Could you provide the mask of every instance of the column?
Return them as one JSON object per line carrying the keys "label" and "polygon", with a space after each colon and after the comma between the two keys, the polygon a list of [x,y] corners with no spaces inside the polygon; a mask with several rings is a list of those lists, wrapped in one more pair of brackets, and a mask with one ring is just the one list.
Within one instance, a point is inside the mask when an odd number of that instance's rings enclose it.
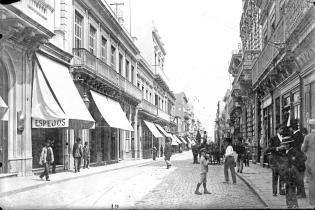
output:
{"label": "column", "polygon": [[142,156],[142,138],[143,140],[142,131],[142,122],[141,120],[137,123],[139,123],[139,131],[138,146],[137,150],[138,148],[139,159],[140,159],[144,158]]}
{"label": "column", "polygon": [[253,120],[254,126],[254,138],[252,143],[253,149],[253,158],[252,156],[253,163],[256,163],[258,155],[258,145],[259,141],[258,136],[258,123],[259,119],[258,110],[258,95],[259,94],[255,93],[254,104],[254,122]]}
{"label": "column", "polygon": [[134,129],[134,149],[135,157],[133,158],[137,159],[138,157],[138,153],[137,155],[138,149],[138,134],[139,136],[137,127],[138,125],[138,109],[136,106],[134,118],[135,122],[133,127]]}

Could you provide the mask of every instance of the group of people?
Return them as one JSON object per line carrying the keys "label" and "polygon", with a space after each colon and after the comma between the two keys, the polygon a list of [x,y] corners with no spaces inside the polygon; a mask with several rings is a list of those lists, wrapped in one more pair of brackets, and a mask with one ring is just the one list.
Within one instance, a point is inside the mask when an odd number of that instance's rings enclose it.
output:
{"label": "group of people", "polygon": [[[50,181],[49,174],[50,169],[50,165],[52,165],[52,173],[55,173],[56,164],[54,159],[53,144],[53,140],[49,139],[47,139],[44,146],[41,151],[39,164],[44,166],[44,170],[39,176],[42,180],[45,175],[46,181]],[[82,140],[79,138],[77,138],[75,143],[74,143],[72,152],[74,160],[74,167],[75,173],[80,172],[82,157],[84,162],[83,164],[83,168],[89,168],[90,158],[90,149],[87,142],[84,143],[84,146],[82,146]]]}
{"label": "group of people", "polygon": [[310,204],[314,206],[315,204],[315,137],[315,123],[311,123],[312,132],[308,135],[303,134],[299,129],[298,120],[294,119],[290,121],[290,126],[277,126],[276,129],[277,134],[269,140],[269,144],[265,152],[270,155],[270,163],[272,171],[272,186],[273,196],[277,196],[278,188],[279,186],[279,195],[286,195],[286,201],[288,208],[298,208],[298,198],[305,198],[306,196],[304,182],[305,172],[308,173],[310,180],[309,192]]}
{"label": "group of people", "polygon": [[[209,154],[209,163],[212,164],[221,164],[221,159],[222,153],[219,146],[216,144],[212,142],[208,143],[207,140],[207,134],[205,130],[202,138],[201,137],[201,135],[199,131],[197,131],[196,140],[196,144],[192,145],[193,160],[193,164],[199,164],[198,159],[198,155],[200,160],[201,156],[201,150],[204,149],[205,149],[206,154]],[[201,138],[202,140],[202,142],[201,143]]]}

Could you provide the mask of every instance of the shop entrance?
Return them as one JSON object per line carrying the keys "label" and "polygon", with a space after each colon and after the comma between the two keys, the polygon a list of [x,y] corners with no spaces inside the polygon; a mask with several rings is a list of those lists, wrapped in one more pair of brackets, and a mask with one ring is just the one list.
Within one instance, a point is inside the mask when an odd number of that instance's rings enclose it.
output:
{"label": "shop entrance", "polygon": [[[3,119],[4,120],[0,120],[0,173],[4,173],[7,172],[7,156],[8,150],[7,152],[8,138],[8,121]],[[0,95],[4,102],[8,105],[8,76],[6,71],[0,62]]]}
{"label": "shop entrance", "polygon": [[43,166],[39,164],[40,155],[43,147],[45,143],[48,138],[52,140],[53,141],[52,150],[53,148],[54,158],[55,162],[57,166],[64,165],[63,144],[63,129],[59,128],[53,128],[45,129],[37,128],[33,128],[32,131],[32,149],[33,165],[33,169],[42,168]]}

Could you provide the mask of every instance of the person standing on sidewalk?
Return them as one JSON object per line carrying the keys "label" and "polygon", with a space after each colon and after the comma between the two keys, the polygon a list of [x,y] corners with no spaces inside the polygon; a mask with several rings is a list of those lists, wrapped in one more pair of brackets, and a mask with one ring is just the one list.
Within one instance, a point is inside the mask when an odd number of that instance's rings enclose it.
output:
{"label": "person standing on sidewalk", "polygon": [[164,152],[165,160],[167,168],[168,170],[171,166],[171,164],[170,159],[172,155],[172,150],[171,139],[170,137],[166,137],[166,142]]}
{"label": "person standing on sidewalk", "polygon": [[243,169],[245,152],[245,147],[242,142],[242,138],[239,138],[238,143],[236,146],[236,153],[238,154],[237,163],[237,172],[242,173]]}
{"label": "person standing on sidewalk", "polygon": [[201,168],[200,176],[200,180],[197,185],[195,192],[195,194],[200,195],[202,194],[199,192],[199,188],[203,183],[204,193],[205,194],[211,194],[207,189],[206,184],[207,180],[206,178],[208,170],[209,161],[209,157],[206,156],[206,154],[207,150],[204,148],[202,148],[200,152],[201,152],[200,166]]}
{"label": "person standing on sidewalk", "polygon": [[287,136],[282,138],[282,144],[284,148],[285,146],[286,151],[286,155],[287,163],[285,168],[284,166],[284,176],[286,192],[286,203],[288,208],[298,208],[297,192],[296,190],[297,186],[299,183],[299,174],[300,162],[303,157],[299,151],[294,147],[295,143],[295,140],[291,138],[293,137]]}
{"label": "person standing on sidewalk", "polygon": [[54,158],[53,151],[50,145],[50,139],[47,139],[45,146],[42,148],[42,152],[41,152],[39,164],[44,166],[44,170],[39,177],[42,179],[45,175],[46,178],[46,181],[50,181],[49,174],[49,168],[50,164],[54,162]]}
{"label": "person standing on sidewalk", "polygon": [[198,149],[198,145],[197,144],[193,144],[192,146],[193,160],[193,164],[198,164],[198,152],[199,154]]}
{"label": "person standing on sidewalk", "polygon": [[90,149],[88,145],[88,142],[86,141],[84,146],[83,149],[83,159],[84,161],[83,168],[85,168],[89,169],[90,157]]}
{"label": "person standing on sidewalk", "polygon": [[234,165],[235,165],[234,153],[232,145],[232,141],[231,138],[226,138],[225,140],[225,144],[227,145],[225,153],[224,168],[225,182],[223,183],[227,183],[229,182],[228,169],[230,169],[231,174],[233,182],[233,184],[236,184],[236,177]]}
{"label": "person standing on sidewalk", "polygon": [[153,146],[152,149],[152,156],[153,160],[156,160],[157,150],[155,146]]}
{"label": "person standing on sidewalk", "polygon": [[306,162],[306,172],[308,173],[309,177],[309,201],[311,206],[315,207],[315,120],[308,122],[310,123],[311,131],[305,138],[301,148],[302,151],[305,152],[307,157]]}
{"label": "person standing on sidewalk", "polygon": [[280,175],[279,170],[279,162],[282,155],[282,158],[285,154],[285,151],[283,147],[279,147],[282,141],[282,135],[281,137],[282,129],[282,125],[277,125],[276,130],[277,134],[269,140],[269,145],[267,149],[266,148],[266,153],[271,153],[271,158],[270,160],[272,172],[272,186],[273,196],[277,196],[278,182],[279,179],[279,189],[280,195],[284,195],[285,194],[284,190],[284,186],[283,179]]}
{"label": "person standing on sidewalk", "polygon": [[[294,141],[294,145],[295,149],[299,152],[301,152],[301,146],[304,140],[304,137],[302,133],[299,129],[298,123],[299,123],[298,119],[292,119],[290,123],[290,129],[292,133],[293,133],[292,138]],[[306,196],[304,184],[304,170],[299,170],[298,173],[298,178],[297,193],[298,197],[306,198]],[[299,164],[300,168],[305,168],[305,160],[301,158],[301,162],[297,164]],[[302,154],[304,154],[303,152]]]}
{"label": "person standing on sidewalk", "polygon": [[201,143],[201,135],[198,129],[196,137],[196,141],[197,145],[200,145]]}
{"label": "person standing on sidewalk", "polygon": [[74,163],[75,173],[80,172],[81,163],[81,159],[83,155],[83,151],[81,141],[82,140],[78,137],[76,140],[76,144],[75,142],[73,146],[73,151]]}

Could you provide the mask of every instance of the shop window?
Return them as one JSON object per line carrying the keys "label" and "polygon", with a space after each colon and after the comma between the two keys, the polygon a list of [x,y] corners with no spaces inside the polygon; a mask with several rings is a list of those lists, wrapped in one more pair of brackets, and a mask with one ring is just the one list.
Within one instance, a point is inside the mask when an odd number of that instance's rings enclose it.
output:
{"label": "shop window", "polygon": [[275,104],[276,113],[275,111],[276,119],[276,125],[280,125],[281,124],[280,113],[281,108],[280,103],[280,97],[278,97],[277,99],[276,97]]}
{"label": "shop window", "polygon": [[125,147],[127,153],[128,151],[129,153],[131,146],[130,131],[125,131],[126,141],[125,140],[126,145],[126,149]]}
{"label": "shop window", "polygon": [[283,103],[282,112],[282,123],[286,124],[288,120],[290,113],[290,95],[287,95],[283,97],[283,101],[282,105]]}
{"label": "shop window", "polygon": [[293,116],[294,114],[293,118],[296,119],[300,119],[300,96],[299,92],[297,92],[293,94]]}

